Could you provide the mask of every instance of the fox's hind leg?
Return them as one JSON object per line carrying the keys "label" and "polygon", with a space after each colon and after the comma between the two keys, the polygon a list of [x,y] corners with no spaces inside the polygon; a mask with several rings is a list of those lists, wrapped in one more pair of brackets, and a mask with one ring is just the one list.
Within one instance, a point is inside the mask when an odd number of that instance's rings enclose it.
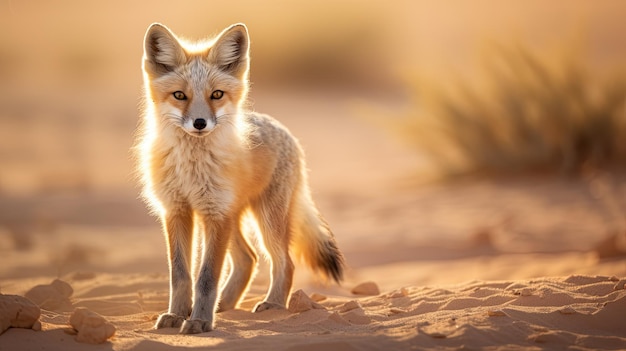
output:
{"label": "fox's hind leg", "polygon": [[259,203],[253,206],[253,209],[261,230],[264,246],[270,257],[271,263],[271,281],[269,290],[265,300],[256,305],[253,312],[259,312],[270,309],[285,309],[287,301],[292,284],[294,266],[289,254],[289,237],[290,233],[289,218],[286,206],[279,202],[271,202],[277,199],[263,198]]}
{"label": "fox's hind leg", "polygon": [[177,208],[170,209],[163,218],[163,225],[167,239],[170,275],[170,292],[168,312],[159,316],[155,326],[157,329],[171,327],[180,327],[185,319],[190,315],[192,306],[192,285],[190,271],[191,252],[193,231],[193,221],[192,212],[189,206],[185,205]]}
{"label": "fox's hind leg", "polygon": [[221,294],[218,310],[220,312],[235,308],[237,304],[247,289],[256,267],[257,260],[257,256],[248,243],[243,235],[239,226],[236,226],[231,238],[229,250],[229,254],[231,262],[231,272],[224,288]]}

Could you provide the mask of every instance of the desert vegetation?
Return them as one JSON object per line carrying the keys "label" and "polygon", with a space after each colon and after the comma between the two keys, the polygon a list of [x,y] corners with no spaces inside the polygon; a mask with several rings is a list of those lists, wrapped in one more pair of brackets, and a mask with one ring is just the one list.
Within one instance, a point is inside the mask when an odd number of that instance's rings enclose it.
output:
{"label": "desert vegetation", "polygon": [[545,171],[575,174],[588,167],[613,167],[623,163],[626,159],[626,78],[618,73],[602,76],[591,71],[576,54],[576,50],[568,50],[566,54],[547,56],[534,51],[523,45],[493,45],[482,59],[480,79],[474,80],[457,78],[447,84],[416,78],[408,79],[411,102],[408,109],[402,113],[393,129],[405,140],[420,150],[443,175],[456,175],[480,172],[505,173],[524,171]]}

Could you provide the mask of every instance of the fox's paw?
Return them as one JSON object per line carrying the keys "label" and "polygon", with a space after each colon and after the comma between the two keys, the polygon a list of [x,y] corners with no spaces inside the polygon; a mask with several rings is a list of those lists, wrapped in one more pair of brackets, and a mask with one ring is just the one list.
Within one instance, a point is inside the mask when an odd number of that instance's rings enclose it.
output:
{"label": "fox's paw", "polygon": [[205,332],[213,331],[213,325],[212,321],[208,321],[197,319],[192,319],[190,320],[185,320],[182,324],[180,331],[181,334],[197,334]]}
{"label": "fox's paw", "polygon": [[254,307],[253,312],[254,313],[262,312],[268,310],[285,310],[285,306],[281,304],[265,301],[261,302],[260,302]]}
{"label": "fox's paw", "polygon": [[155,325],[155,329],[168,328],[176,328],[180,327],[185,319],[182,317],[178,315],[171,313],[164,313],[159,316]]}

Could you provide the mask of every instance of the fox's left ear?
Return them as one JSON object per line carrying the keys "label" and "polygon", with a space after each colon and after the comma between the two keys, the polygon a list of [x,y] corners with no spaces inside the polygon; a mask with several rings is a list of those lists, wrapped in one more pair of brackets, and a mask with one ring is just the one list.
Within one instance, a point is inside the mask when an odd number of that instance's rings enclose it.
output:
{"label": "fox's left ear", "polygon": [[244,24],[235,24],[224,30],[218,37],[208,54],[208,60],[217,64],[222,70],[242,79],[247,72],[249,67],[249,41],[248,30]]}

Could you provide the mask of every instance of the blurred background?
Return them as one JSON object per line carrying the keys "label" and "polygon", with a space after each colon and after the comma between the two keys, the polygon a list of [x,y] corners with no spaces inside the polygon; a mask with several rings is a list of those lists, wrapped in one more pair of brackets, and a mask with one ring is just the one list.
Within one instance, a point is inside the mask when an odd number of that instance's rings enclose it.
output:
{"label": "blurred background", "polygon": [[[0,268],[0,276],[62,274],[76,269],[135,270],[166,270],[159,225],[139,200],[129,151],[138,119],[142,84],[141,63],[143,34],[151,22],[162,22],[182,37],[198,40],[218,33],[231,23],[246,22],[251,34],[251,102],[255,110],[274,115],[298,136],[307,152],[314,195],[336,233],[350,263],[356,267],[411,260],[438,260],[521,252],[576,252],[594,249],[602,257],[622,254],[626,189],[620,169],[626,158],[626,121],[624,64],[626,60],[626,4],[622,1],[458,1],[452,2],[395,0],[383,2],[341,1],[290,2],[286,1],[122,1],[0,0],[0,252],[16,262],[29,261]],[[110,250],[118,244],[132,249],[133,258]]]}

